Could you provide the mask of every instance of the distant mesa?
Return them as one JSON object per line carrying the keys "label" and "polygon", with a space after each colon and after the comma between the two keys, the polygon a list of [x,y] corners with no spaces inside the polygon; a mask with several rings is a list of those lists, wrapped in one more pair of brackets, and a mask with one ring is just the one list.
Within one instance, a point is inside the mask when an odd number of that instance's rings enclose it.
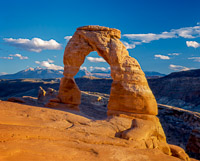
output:
{"label": "distant mesa", "polygon": [[167,75],[157,72],[153,71],[144,71],[146,77],[149,78],[159,78]]}

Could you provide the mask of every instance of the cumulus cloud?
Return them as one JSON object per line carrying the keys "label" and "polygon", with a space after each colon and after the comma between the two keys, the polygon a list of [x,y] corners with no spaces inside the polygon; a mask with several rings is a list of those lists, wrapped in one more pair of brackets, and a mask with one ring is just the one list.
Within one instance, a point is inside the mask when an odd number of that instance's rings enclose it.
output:
{"label": "cumulus cloud", "polygon": [[122,42],[126,48],[127,49],[132,49],[136,47],[135,43],[129,43],[125,41],[122,41]]}
{"label": "cumulus cloud", "polygon": [[200,57],[192,57],[187,59],[191,59],[195,61],[196,62],[200,62]]}
{"label": "cumulus cloud", "polygon": [[5,59],[12,60],[14,58],[12,57],[0,57],[0,59]]}
{"label": "cumulus cloud", "polygon": [[73,37],[71,36],[66,36],[63,38],[67,40],[65,41],[68,41]]}
{"label": "cumulus cloud", "polygon": [[50,59],[48,59],[49,64],[50,63],[53,63],[54,61]]}
{"label": "cumulus cloud", "polygon": [[81,65],[80,70],[87,70],[87,67],[83,66],[82,67]]}
{"label": "cumulus cloud", "polygon": [[129,39],[142,43],[150,43],[152,41],[162,39],[176,38],[180,37],[185,38],[195,38],[200,37],[200,26],[195,26],[193,27],[186,27],[178,29],[172,29],[168,32],[166,31],[159,34],[152,33],[142,34],[125,34],[121,36],[125,37]]}
{"label": "cumulus cloud", "polygon": [[143,43],[148,43],[154,40],[164,39],[173,38],[175,37],[174,33],[167,32],[163,32],[160,34],[149,33],[145,34],[124,34],[123,36],[133,40],[139,40]]}
{"label": "cumulus cloud", "polygon": [[87,61],[88,60],[91,62],[106,62],[103,58],[93,57],[87,57]]}
{"label": "cumulus cloud", "polygon": [[18,39],[8,38],[4,38],[4,41],[8,44],[12,46],[16,46],[15,47],[30,51],[37,52],[41,52],[43,50],[57,50],[61,49],[61,44],[60,44],[54,40],[52,39],[48,41],[43,40],[39,38],[34,38],[30,40],[28,39],[24,39],[20,38]]}
{"label": "cumulus cloud", "polygon": [[183,66],[170,64],[169,67],[171,70],[178,71],[186,71],[192,69],[192,68],[185,67]]}
{"label": "cumulus cloud", "polygon": [[90,66],[89,69],[90,67],[90,71],[97,70],[107,71],[110,70],[110,67],[107,68],[103,67],[96,67]]}
{"label": "cumulus cloud", "polygon": [[36,61],[34,62],[42,67],[44,67],[48,69],[58,70],[62,70],[65,69],[61,66],[60,66],[53,64],[52,60],[48,59],[48,61],[40,61],[42,62],[38,61]]}
{"label": "cumulus cloud", "polygon": [[167,55],[174,56],[179,56],[181,54],[179,53],[170,53]]}
{"label": "cumulus cloud", "polygon": [[159,58],[163,60],[169,60],[171,58],[169,56],[161,55],[154,55],[155,58]]}
{"label": "cumulus cloud", "polygon": [[200,47],[200,43],[199,43],[195,41],[186,41],[186,45],[189,47],[197,48]]}
{"label": "cumulus cloud", "polygon": [[28,59],[28,57],[27,56],[23,56],[20,54],[13,54],[15,55],[10,54],[9,56],[13,57],[17,57],[22,60],[24,59]]}
{"label": "cumulus cloud", "polygon": [[179,36],[179,37],[188,38],[193,38],[200,37],[200,26],[196,26],[192,27],[188,27],[177,29],[172,29],[171,32],[173,32]]}

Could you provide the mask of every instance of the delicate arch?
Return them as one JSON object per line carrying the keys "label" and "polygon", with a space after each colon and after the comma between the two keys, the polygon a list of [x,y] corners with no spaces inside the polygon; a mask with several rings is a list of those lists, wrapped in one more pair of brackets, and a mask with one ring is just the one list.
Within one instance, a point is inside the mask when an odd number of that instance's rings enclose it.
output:
{"label": "delicate arch", "polygon": [[140,67],[139,63],[134,58],[130,57],[128,52],[123,44],[119,39],[120,39],[121,34],[119,30],[105,27],[97,26],[86,26],[78,28],[73,36],[68,43],[65,49],[63,62],[64,64],[64,76],[61,80],[60,86],[59,93],[58,97],[61,103],[76,105],[80,105],[81,94],[79,89],[74,80],[74,76],[78,73],[80,66],[83,64],[86,57],[89,53],[93,51],[97,51],[98,55],[104,58],[111,68],[111,76],[113,80],[108,107],[108,114],[112,114],[114,112],[121,111],[121,112],[156,115],[157,113],[157,104],[155,99],[148,85],[147,81],[143,72]]}

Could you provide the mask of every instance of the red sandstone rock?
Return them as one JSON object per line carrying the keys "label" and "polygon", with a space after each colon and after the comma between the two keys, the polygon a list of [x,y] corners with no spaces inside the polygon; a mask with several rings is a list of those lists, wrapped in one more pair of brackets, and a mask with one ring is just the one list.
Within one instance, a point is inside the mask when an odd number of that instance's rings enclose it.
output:
{"label": "red sandstone rock", "polygon": [[[120,30],[97,26],[85,26],[77,29],[77,30],[66,46],[64,54],[64,76],[61,80],[58,97],[58,99],[52,101],[46,106],[53,107],[67,107],[76,108],[80,103],[81,97],[81,93],[74,80],[74,76],[78,73],[80,66],[83,64],[86,57],[90,52],[95,51],[102,57],[104,58],[111,68],[111,76],[113,80],[108,106],[108,115],[113,116],[110,122],[116,116],[125,117],[129,123],[129,127],[120,129],[117,126],[117,131],[113,132],[108,126],[109,125],[102,126],[95,130],[92,129],[92,133],[95,134],[99,131],[105,131],[105,135],[112,136],[117,135],[121,138],[135,143],[132,145],[136,148],[149,149],[158,149],[167,155],[171,155],[171,151],[169,146],[166,141],[166,137],[159,120],[156,116],[158,113],[157,103],[153,94],[149,87],[144,74],[138,62],[134,58],[130,57],[126,48],[119,39],[121,36]],[[176,155],[183,160],[190,161],[184,151],[179,156],[176,147],[172,154]],[[77,131],[81,130],[86,132],[85,128],[75,127],[74,130]],[[90,127],[94,128],[95,123]],[[118,126],[117,121],[114,125]],[[60,103],[58,101],[59,98]]]}
{"label": "red sandstone rock", "polygon": [[119,39],[121,37],[121,33],[119,30],[106,27],[96,26],[85,26],[77,29],[77,30],[66,46],[64,56],[64,78],[62,78],[60,86],[58,98],[60,99],[61,103],[72,104],[80,104],[80,91],[75,83],[73,78],[78,72],[80,67],[84,62],[85,58],[90,52],[95,51],[102,57],[107,61],[111,68],[111,75],[113,79],[111,90],[110,98],[108,106],[108,110],[122,111],[126,112],[135,113],[140,113],[153,115],[157,115],[157,104],[155,99],[148,85],[147,81],[143,72],[140,67],[139,63],[134,58],[130,57],[128,52],[123,44]]}

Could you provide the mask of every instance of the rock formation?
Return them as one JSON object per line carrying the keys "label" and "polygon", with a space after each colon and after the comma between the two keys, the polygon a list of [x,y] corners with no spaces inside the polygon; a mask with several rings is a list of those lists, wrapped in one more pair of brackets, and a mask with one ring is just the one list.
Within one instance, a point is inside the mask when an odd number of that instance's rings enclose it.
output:
{"label": "rock formation", "polygon": [[[123,44],[119,39],[121,38],[121,33],[119,30],[106,27],[96,26],[85,26],[77,29],[77,30],[66,46],[64,54],[64,77],[61,79],[58,97],[59,98],[51,100],[48,106],[52,107],[56,106],[67,107],[74,109],[78,109],[78,106],[81,102],[81,93],[74,79],[74,77],[78,72],[86,57],[90,52],[95,51],[102,57],[103,57],[110,66],[111,70],[111,76],[113,80],[108,105],[108,110],[107,114],[111,116],[119,116],[130,120],[131,122],[128,128],[121,129],[116,132],[115,136],[133,142],[138,148],[147,149],[158,149],[168,155],[175,155],[184,160],[190,160],[186,153],[182,149],[179,157],[180,148],[173,148],[172,153],[171,154],[170,146],[167,144],[165,135],[159,120],[156,116],[158,113],[157,103],[149,87],[144,74],[138,62],[134,58],[130,57],[128,52]],[[107,118],[112,120],[113,117]]]}
{"label": "rock formation", "polygon": [[74,77],[78,72],[86,57],[90,52],[95,51],[102,57],[104,58],[111,68],[111,76],[113,80],[108,107],[108,114],[113,113],[113,111],[121,111],[131,113],[144,114],[157,115],[157,104],[155,99],[148,85],[147,81],[143,72],[138,62],[134,58],[130,57],[128,52],[123,44],[119,39],[121,38],[121,33],[119,30],[106,27],[96,26],[85,26],[77,29],[77,30],[66,46],[64,54],[64,76],[61,81],[60,86],[59,93],[58,97],[60,102],[66,104],[71,104],[75,106],[79,105],[81,96],[80,91],[75,82]]}
{"label": "rock formation", "polygon": [[58,94],[59,93],[55,90],[51,88],[48,88],[46,92],[40,85],[38,93],[38,100],[36,100],[40,103],[47,104],[45,103],[49,102],[50,99],[55,98]]}

